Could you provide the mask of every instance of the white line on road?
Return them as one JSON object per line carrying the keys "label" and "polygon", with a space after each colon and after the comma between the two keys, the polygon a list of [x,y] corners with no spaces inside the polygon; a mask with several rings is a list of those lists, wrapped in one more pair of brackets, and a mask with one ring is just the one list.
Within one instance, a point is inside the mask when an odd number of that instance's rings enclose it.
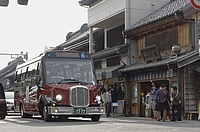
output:
{"label": "white line on road", "polygon": [[6,123],[6,122],[2,120],[1,122],[0,120],[0,124],[2,124]]}

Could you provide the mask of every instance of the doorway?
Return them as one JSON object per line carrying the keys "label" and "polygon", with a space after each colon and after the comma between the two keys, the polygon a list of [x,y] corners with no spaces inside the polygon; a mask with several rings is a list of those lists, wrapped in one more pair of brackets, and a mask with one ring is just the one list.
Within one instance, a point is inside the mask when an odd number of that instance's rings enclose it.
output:
{"label": "doorway", "polygon": [[[158,89],[162,84],[166,85],[167,90],[169,91],[169,81],[167,80],[154,80],[156,81],[141,82],[141,88],[139,96],[140,94],[140,105],[139,103],[140,107],[140,117],[144,117],[146,116],[145,114],[145,110],[149,107],[145,107],[150,104],[146,104],[151,102],[150,101],[149,102],[147,96],[150,91],[151,91],[151,86],[153,82],[156,86]],[[150,109],[150,114],[148,111],[148,116],[152,116],[152,113]]]}

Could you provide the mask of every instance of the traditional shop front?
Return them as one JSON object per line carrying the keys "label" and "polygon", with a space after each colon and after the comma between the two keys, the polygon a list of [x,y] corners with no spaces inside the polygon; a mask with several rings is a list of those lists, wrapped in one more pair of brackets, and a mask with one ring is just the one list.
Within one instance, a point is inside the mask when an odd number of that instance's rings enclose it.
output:
{"label": "traditional shop front", "polygon": [[153,62],[147,63],[139,63],[120,70],[127,78],[127,86],[130,94],[128,99],[129,101],[129,106],[131,109],[131,116],[139,116],[143,117],[145,116],[150,117],[152,113],[148,111],[149,100],[148,99],[148,93],[150,92],[152,83],[153,81],[158,89],[161,84],[165,84],[170,94],[171,88],[174,85],[178,87],[182,95],[182,108],[184,117],[188,111],[197,111],[198,105],[198,95],[200,90],[199,86],[200,86],[199,80],[200,76],[196,74],[197,70],[200,65],[199,58],[197,49],[195,50],[179,56],[174,58],[168,58]]}

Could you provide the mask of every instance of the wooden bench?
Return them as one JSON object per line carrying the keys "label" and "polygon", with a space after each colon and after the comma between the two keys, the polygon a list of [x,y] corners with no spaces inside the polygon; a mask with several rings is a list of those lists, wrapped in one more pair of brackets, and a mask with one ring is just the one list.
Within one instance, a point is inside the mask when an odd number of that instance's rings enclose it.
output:
{"label": "wooden bench", "polygon": [[186,112],[187,114],[187,120],[192,120],[192,116],[195,114],[199,115],[198,114],[198,111],[188,111]]}

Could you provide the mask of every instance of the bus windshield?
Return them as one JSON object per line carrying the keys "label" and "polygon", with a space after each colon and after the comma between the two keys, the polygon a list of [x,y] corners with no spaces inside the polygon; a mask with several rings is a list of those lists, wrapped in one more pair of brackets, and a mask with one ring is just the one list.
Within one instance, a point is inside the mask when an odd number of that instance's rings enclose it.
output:
{"label": "bus windshield", "polygon": [[47,84],[57,84],[76,83],[82,83],[93,84],[95,83],[95,79],[92,62],[89,60],[79,60],[79,61],[71,59],[46,59],[45,62],[45,71],[46,79],[45,79]]}

